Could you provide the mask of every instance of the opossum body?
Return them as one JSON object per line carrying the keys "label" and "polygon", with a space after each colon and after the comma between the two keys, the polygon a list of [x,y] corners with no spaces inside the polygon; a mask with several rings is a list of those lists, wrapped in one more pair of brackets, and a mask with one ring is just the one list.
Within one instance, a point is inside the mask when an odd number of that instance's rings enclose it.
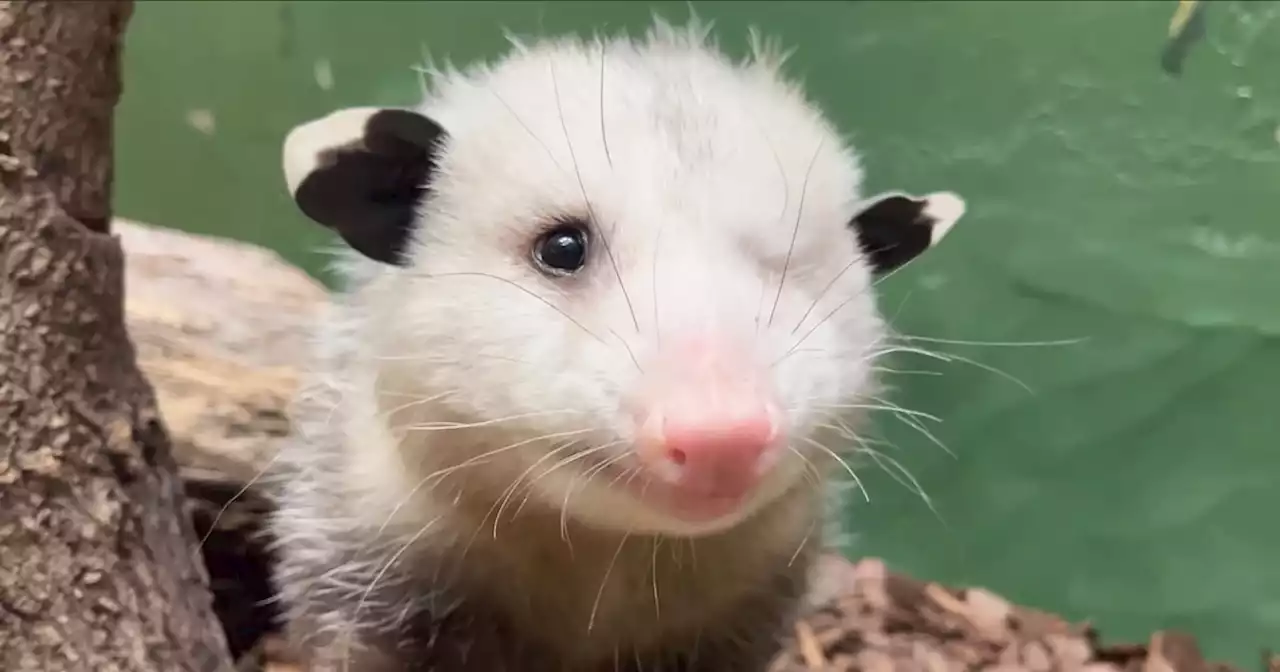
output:
{"label": "opossum body", "polygon": [[752,59],[734,63],[714,48],[703,25],[676,29],[659,22],[646,38],[515,43],[512,54],[492,65],[433,73],[427,98],[416,110],[350,108],[297,127],[284,142],[285,178],[299,209],[349,243],[343,266],[348,282],[317,334],[317,366],[293,412],[297,433],[276,461],[278,582],[292,632],[314,670],[540,672],[763,670],[807,582],[810,560],[821,543],[823,487],[874,387],[873,364],[886,333],[870,292],[872,281],[933,246],[960,217],[965,205],[955,194],[861,196],[862,168],[833,126],[779,73],[780,53],[754,39]]}

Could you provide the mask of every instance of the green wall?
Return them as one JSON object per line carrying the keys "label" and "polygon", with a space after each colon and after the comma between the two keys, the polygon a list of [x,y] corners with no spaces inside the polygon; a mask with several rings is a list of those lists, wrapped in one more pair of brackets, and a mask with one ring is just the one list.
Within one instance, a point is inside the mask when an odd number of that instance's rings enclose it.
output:
{"label": "green wall", "polygon": [[[946,419],[934,432],[955,458],[892,419],[881,423],[894,452],[931,497],[933,509],[885,472],[867,470],[872,503],[850,505],[851,553],[880,554],[902,569],[942,580],[986,584],[1016,599],[1095,621],[1112,637],[1140,637],[1155,627],[1183,627],[1202,636],[1210,653],[1253,665],[1262,644],[1280,645],[1280,394],[1280,227],[1280,2],[1213,2],[1205,13],[1205,37],[1190,44],[1181,76],[1162,71],[1160,58],[1176,2],[828,2],[693,3],[735,50],[752,23],[800,48],[790,65],[866,154],[872,190],[953,188],[969,198],[971,213],[943,247],[887,284],[886,304],[900,331],[939,338],[1007,342],[1088,338],[1074,346],[1008,347],[926,343],[1022,380],[1033,392],[979,366],[906,357],[895,365],[945,374],[894,376],[896,402]],[[283,192],[278,146],[291,124],[346,104],[410,103],[417,86],[411,67],[427,52],[462,62],[503,48],[500,24],[524,33],[643,26],[652,5],[636,2],[170,2],[140,2],[128,43],[126,96],[119,117],[119,211],[128,217],[267,244],[317,274],[329,239],[294,213]],[[676,20],[686,15],[686,3],[664,3],[658,9]]]}

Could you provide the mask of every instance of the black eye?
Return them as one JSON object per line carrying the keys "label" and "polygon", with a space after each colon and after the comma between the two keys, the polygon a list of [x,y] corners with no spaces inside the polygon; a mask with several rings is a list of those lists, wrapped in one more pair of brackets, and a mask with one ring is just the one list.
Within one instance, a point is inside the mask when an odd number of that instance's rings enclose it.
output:
{"label": "black eye", "polygon": [[551,229],[536,240],[532,251],[534,260],[542,271],[557,275],[567,275],[575,273],[585,265],[587,254],[587,232],[584,226],[573,224],[564,224]]}

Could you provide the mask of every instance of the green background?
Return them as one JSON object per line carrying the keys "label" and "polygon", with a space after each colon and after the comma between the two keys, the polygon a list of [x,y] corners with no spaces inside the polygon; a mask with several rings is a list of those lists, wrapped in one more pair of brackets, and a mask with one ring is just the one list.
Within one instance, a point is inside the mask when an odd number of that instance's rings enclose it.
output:
{"label": "green background", "polygon": [[[896,366],[944,373],[893,377],[895,402],[945,418],[934,431],[956,458],[892,419],[881,423],[897,458],[918,478],[934,507],[878,469],[862,474],[873,503],[849,505],[850,553],[884,555],[898,568],[930,578],[990,586],[1012,598],[1095,621],[1109,638],[1139,638],[1158,626],[1198,633],[1211,654],[1254,666],[1263,644],[1280,645],[1280,409],[1280,303],[1272,294],[1280,285],[1280,2],[1214,2],[1205,14],[1206,37],[1190,47],[1182,76],[1170,76],[1159,65],[1176,2],[826,2],[693,3],[731,50],[742,50],[748,25],[758,25],[798,48],[790,66],[866,155],[871,189],[957,189],[971,204],[970,214],[939,250],[885,284],[887,308],[902,332],[940,338],[1006,342],[1088,338],[1075,346],[1017,347],[922,344],[975,359],[1023,381],[1033,392],[978,366],[907,357]],[[409,104],[418,85],[411,67],[427,53],[461,62],[499,52],[502,25],[523,33],[643,27],[654,4],[634,2],[256,2],[141,2],[128,38],[126,96],[120,109],[118,207],[124,216],[266,244],[318,275],[329,238],[295,213],[284,193],[278,153],[284,132],[303,119],[349,104]],[[674,20],[688,15],[685,2],[656,6]]]}

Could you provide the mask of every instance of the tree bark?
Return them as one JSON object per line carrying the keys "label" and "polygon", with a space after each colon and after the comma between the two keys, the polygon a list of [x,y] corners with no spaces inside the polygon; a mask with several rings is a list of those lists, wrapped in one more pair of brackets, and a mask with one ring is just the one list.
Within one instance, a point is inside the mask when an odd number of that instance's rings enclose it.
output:
{"label": "tree bark", "polygon": [[0,648],[0,668],[8,672],[150,672],[161,671],[218,672],[231,669],[225,638],[214,617],[208,587],[153,390],[139,370],[124,320],[124,259],[119,243],[110,234],[113,112],[120,93],[120,40],[132,9],[132,2],[113,0],[0,2],[0,432]]}

